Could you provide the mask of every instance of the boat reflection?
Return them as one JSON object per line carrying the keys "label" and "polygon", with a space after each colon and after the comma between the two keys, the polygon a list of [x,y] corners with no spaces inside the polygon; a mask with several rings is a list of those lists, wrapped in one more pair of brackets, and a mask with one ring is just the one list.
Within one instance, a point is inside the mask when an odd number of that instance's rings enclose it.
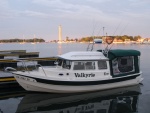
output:
{"label": "boat reflection", "polygon": [[28,92],[25,90],[20,86],[16,87],[18,86],[13,86],[15,87],[4,88],[0,88],[0,100],[7,100],[11,98],[15,98],[20,97],[26,96],[24,95]]}
{"label": "boat reflection", "polygon": [[44,112],[56,113],[132,113],[137,112],[138,98],[139,94],[141,94],[141,90],[139,85],[135,85],[137,86],[133,86],[120,88],[108,90],[95,92],[86,93],[66,94],[60,94],[40,93],[36,93],[34,92],[26,94],[19,104],[17,109],[17,113],[32,112],[37,112],[41,113]]}

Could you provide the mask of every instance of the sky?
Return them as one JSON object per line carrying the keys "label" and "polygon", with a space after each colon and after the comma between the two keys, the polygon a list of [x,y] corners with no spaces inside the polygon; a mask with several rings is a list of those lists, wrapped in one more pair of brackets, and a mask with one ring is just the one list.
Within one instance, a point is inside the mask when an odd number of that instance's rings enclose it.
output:
{"label": "sky", "polygon": [[87,36],[100,36],[107,35],[111,36],[122,35],[137,36],[139,35],[144,38],[150,38],[150,0],[0,0],[0,39],[24,38],[28,39],[36,37],[37,38],[42,38],[47,41],[54,40],[58,40],[58,26],[61,25],[62,27],[62,39],[66,39],[68,36],[70,39],[86,37]]}

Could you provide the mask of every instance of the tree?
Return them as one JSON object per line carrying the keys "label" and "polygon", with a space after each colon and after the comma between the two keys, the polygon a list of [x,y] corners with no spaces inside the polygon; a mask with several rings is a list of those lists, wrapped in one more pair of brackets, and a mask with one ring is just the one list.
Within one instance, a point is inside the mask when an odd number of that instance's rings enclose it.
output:
{"label": "tree", "polygon": [[141,36],[137,35],[139,36],[134,36],[134,41],[140,40],[141,38]]}
{"label": "tree", "polygon": [[69,37],[67,35],[66,40],[67,41],[69,41]]}

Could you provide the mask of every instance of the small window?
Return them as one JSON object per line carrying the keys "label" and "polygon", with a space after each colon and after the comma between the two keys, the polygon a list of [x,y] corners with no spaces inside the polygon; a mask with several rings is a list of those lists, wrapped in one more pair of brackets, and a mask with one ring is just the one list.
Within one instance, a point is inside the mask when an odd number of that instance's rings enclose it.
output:
{"label": "small window", "polygon": [[134,66],[134,57],[132,56],[126,56],[128,57],[123,57],[117,58],[112,61],[113,71],[114,75],[116,75],[126,73],[135,71]]}
{"label": "small window", "polygon": [[74,62],[74,68],[72,69],[77,70],[94,70],[95,68],[95,62],[93,61],[77,61],[79,62]]}
{"label": "small window", "polygon": [[54,63],[54,65],[61,66],[62,66],[62,64],[63,60],[61,59],[57,59]]}
{"label": "small window", "polygon": [[129,72],[133,71],[133,57],[120,57],[122,58],[118,58],[118,68],[120,72]]}
{"label": "small window", "polygon": [[74,70],[85,70],[84,63],[82,62],[75,62],[74,65]]}
{"label": "small window", "polygon": [[103,60],[99,61],[98,62],[98,68],[101,69],[107,69],[107,62]]}
{"label": "small window", "polygon": [[94,70],[95,68],[95,62],[85,62],[85,69],[88,70]]}
{"label": "small window", "polygon": [[63,63],[62,67],[68,69],[72,68],[71,67],[71,64],[72,62],[68,60],[64,60]]}

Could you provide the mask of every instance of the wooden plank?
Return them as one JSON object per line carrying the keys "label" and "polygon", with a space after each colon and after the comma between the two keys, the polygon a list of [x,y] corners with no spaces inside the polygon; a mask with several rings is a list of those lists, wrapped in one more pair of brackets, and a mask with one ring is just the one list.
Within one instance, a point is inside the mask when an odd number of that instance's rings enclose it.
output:
{"label": "wooden plank", "polygon": [[0,53],[9,53],[7,52],[12,53],[25,53],[27,51],[25,50],[1,50]]}

